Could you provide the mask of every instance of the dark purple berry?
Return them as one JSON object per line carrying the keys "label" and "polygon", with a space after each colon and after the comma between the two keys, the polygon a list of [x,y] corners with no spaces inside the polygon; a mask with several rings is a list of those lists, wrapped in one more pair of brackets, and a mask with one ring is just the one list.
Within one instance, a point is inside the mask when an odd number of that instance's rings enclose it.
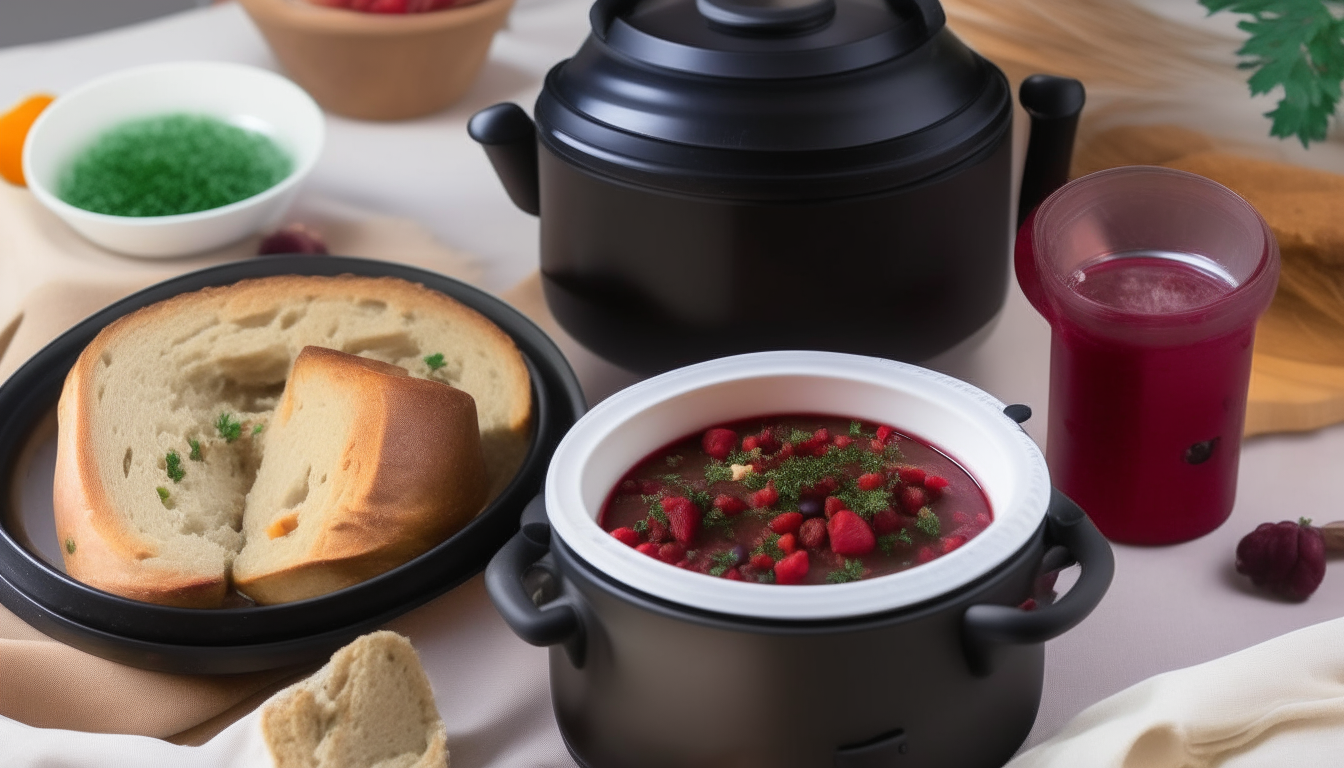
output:
{"label": "dark purple berry", "polygon": [[741,565],[748,561],[748,552],[745,546],[740,544],[735,546],[729,551],[734,558],[733,563],[734,566]]}
{"label": "dark purple berry", "polygon": [[824,510],[824,503],[822,499],[814,498],[802,498],[798,504],[798,511],[806,518],[816,517],[822,515]]}
{"label": "dark purple berry", "polygon": [[1315,591],[1323,579],[1325,568],[1325,542],[1320,530],[1310,525],[1310,520],[1303,519],[1299,522],[1263,523],[1241,540],[1236,549],[1236,570],[1252,579],[1253,583],[1293,600],[1304,600]]}

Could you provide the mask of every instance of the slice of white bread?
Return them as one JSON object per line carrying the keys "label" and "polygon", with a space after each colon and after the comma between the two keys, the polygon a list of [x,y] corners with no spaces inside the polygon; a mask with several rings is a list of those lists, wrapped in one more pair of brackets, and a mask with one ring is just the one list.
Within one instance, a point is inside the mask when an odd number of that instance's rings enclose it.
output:
{"label": "slice of white bread", "polygon": [[233,585],[259,604],[289,602],[323,594],[358,583],[410,560],[462,528],[483,506],[487,489],[474,402],[470,396],[443,383],[410,377],[399,367],[318,347],[305,347],[295,361],[280,402],[265,430],[266,457],[246,498],[242,524],[245,544],[233,562]]}
{"label": "slice of white bread", "polygon": [[260,722],[263,737],[276,768],[447,768],[446,728],[439,717],[429,682],[413,647],[405,637],[388,630],[362,636],[336,652],[328,664],[305,680],[278,693],[263,705]]}
{"label": "slice of white bread", "polygon": [[[526,365],[509,337],[478,313],[437,292],[393,278],[279,276],[184,294],[140,310],[109,325],[88,345],[67,377],[58,408],[59,427],[54,498],[56,528],[69,574],[92,586],[134,599],[179,606],[210,607],[225,604],[232,558],[243,548],[243,503],[264,460],[268,424],[295,358],[305,346],[320,346],[399,366],[413,375],[449,384],[474,397],[491,499],[512,479],[526,452],[530,437],[531,394]],[[224,415],[240,434],[228,440],[216,424]],[[184,474],[174,480],[168,473],[170,454]]]}

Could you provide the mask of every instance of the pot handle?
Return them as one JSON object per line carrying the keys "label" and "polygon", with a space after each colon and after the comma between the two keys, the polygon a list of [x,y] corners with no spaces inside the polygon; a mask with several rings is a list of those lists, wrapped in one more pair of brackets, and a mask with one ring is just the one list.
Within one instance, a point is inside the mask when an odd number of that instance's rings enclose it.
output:
{"label": "pot handle", "polygon": [[1114,572],[1114,558],[1109,544],[1078,506],[1058,490],[1053,489],[1047,517],[1047,549],[1055,543],[1064,547],[1082,567],[1081,576],[1064,597],[1055,604],[1029,611],[1003,605],[978,605],[968,608],[963,618],[963,644],[969,667],[973,674],[982,677],[992,673],[995,647],[1006,645],[1043,643],[1069,630],[1086,618],[1099,603],[1110,585]]}
{"label": "pot handle", "polygon": [[[539,605],[549,594],[557,594],[558,577],[540,561],[550,552],[551,527],[545,522],[544,498],[539,495],[523,511],[521,529],[490,560],[485,573],[486,589],[499,614],[519,638],[530,644],[542,647],[563,644],[576,667],[582,667],[584,630],[578,610],[568,598],[561,596]],[[524,579],[539,569],[547,580],[529,591]]]}

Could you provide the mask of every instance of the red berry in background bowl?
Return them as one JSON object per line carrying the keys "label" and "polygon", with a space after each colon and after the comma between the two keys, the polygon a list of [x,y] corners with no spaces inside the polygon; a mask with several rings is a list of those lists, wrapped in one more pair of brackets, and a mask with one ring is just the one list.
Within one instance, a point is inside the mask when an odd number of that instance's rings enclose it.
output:
{"label": "red berry in background bowl", "polygon": [[1326,544],[1321,530],[1310,525],[1310,520],[1303,518],[1296,522],[1263,523],[1239,542],[1236,551],[1236,569],[1239,573],[1249,576],[1254,584],[1292,600],[1304,600],[1316,590],[1324,577]]}

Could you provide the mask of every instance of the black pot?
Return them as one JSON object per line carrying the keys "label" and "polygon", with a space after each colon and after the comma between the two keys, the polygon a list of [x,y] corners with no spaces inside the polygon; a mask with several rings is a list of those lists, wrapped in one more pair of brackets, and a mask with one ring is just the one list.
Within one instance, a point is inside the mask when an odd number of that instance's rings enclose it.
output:
{"label": "black pot", "polygon": [[[439,274],[399,264],[343,257],[275,256],[217,266],[170,279],[121,300],[87,318],[40,351],[0,386],[0,523],[0,604],[43,633],[88,653],[133,666],[172,673],[213,674],[238,673],[324,660],[338,647],[470,579],[517,529],[520,511],[538,491],[553,448],[586,407],[576,376],[552,341],[528,319],[488,293]],[[25,468],[24,446],[56,406],[63,380],[85,346],[109,323],[142,307],[187,292],[252,278],[283,274],[392,276],[415,282],[448,295],[486,316],[513,338],[529,367],[533,388],[534,432],[531,447],[512,483],[467,526],[427,552],[398,567],[356,585],[326,595],[281,605],[207,609],[178,608],[135,601],[95,589],[65,575],[53,533],[48,542],[28,523],[51,512],[50,500],[23,500],[17,488]]]}
{"label": "black pot", "polygon": [[[914,360],[940,353],[970,336],[998,313],[1006,294],[1010,217],[1011,95],[1004,75],[951,34],[937,0],[770,0],[598,0],[591,12],[593,31],[576,56],[551,69],[535,108],[536,125],[514,104],[498,104],[473,116],[468,131],[485,149],[516,205],[541,217],[541,268],[547,301],[558,320],[577,340],[619,365],[648,372],[743,351],[789,348],[830,349]],[[1034,119],[1020,208],[1026,211],[1066,179],[1083,88],[1077,81],[1037,76],[1024,83],[1020,96]]]}
{"label": "black pot", "polygon": [[[1075,626],[1098,604],[1110,582],[1114,566],[1110,548],[1079,508],[1051,488],[1040,452],[994,398],[953,379],[899,363],[823,353],[768,353],[721,360],[678,370],[618,393],[581,418],[558,448],[547,476],[546,493],[524,512],[522,529],[487,566],[487,588],[500,613],[522,639],[550,647],[552,699],[561,733],[577,762],[590,768],[629,766],[722,768],[854,768],[889,765],[970,768],[1000,766],[1018,749],[1032,727],[1042,689],[1044,642]],[[616,541],[593,522],[602,501],[630,464],[668,441],[715,424],[762,413],[827,412],[890,423],[943,449],[972,473],[990,498],[996,519],[978,537],[937,560],[894,575],[839,585],[789,586],[733,582],[669,567]],[[1030,610],[1019,609],[1043,574],[1076,560],[1082,576],[1060,601]]]}

